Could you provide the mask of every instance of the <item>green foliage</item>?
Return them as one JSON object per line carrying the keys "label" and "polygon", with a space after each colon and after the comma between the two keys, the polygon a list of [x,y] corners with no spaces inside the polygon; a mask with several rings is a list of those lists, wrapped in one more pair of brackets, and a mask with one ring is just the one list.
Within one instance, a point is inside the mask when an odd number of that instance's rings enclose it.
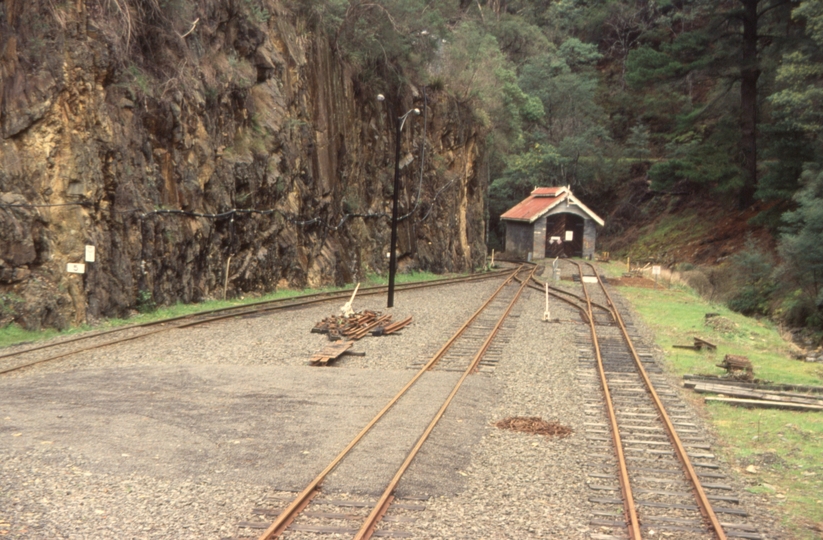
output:
{"label": "green foliage", "polygon": [[732,268],[738,280],[738,288],[736,294],[728,300],[727,304],[730,309],[748,316],[764,316],[770,314],[772,297],[777,287],[772,277],[774,266],[774,259],[766,252],[758,248],[752,240],[748,239],[744,250],[731,257]]}
{"label": "green foliage", "polygon": [[341,59],[349,64],[364,80],[385,86],[381,90],[392,93],[412,75],[424,79],[426,66],[432,61],[440,46],[441,40],[450,35],[446,22],[456,14],[456,7],[448,3],[431,4],[422,0],[383,0],[379,2],[368,2],[360,0],[291,0],[291,6],[309,25],[314,32],[329,39],[333,48]]}
{"label": "green foliage", "polygon": [[739,167],[728,158],[734,151],[737,133],[732,119],[726,118],[720,124],[713,126],[701,126],[705,129],[697,131],[693,130],[673,137],[665,148],[670,159],[653,164],[648,173],[653,182],[652,187],[656,189],[667,189],[678,182],[686,181],[698,186],[708,186],[720,192],[728,192],[741,186]]}
{"label": "green foliage", "polygon": [[629,156],[636,159],[641,160],[647,159],[651,153],[649,148],[650,138],[649,128],[641,122],[630,129],[630,134],[626,141],[626,144]]}
{"label": "green foliage", "polygon": [[157,308],[157,305],[154,300],[151,291],[145,289],[141,289],[138,293],[137,298],[136,308],[138,312],[143,314],[155,312]]}
{"label": "green foliage", "polygon": [[801,293],[801,304],[805,306],[816,306],[805,317],[807,325],[823,328],[823,261],[823,178],[823,171],[818,164],[809,164],[803,176],[805,186],[794,196],[799,208],[784,214],[785,227],[780,239],[779,251],[784,263],[780,267],[783,277],[798,288]]}
{"label": "green foliage", "polygon": [[261,24],[267,22],[271,16],[270,12],[261,4],[261,0],[243,0],[247,11],[251,19],[255,22]]}
{"label": "green foliage", "polygon": [[551,44],[538,26],[525,22],[523,18],[506,12],[496,23],[489,28],[490,33],[495,36],[502,52],[515,64],[520,64],[531,58],[547,51],[551,48]]}

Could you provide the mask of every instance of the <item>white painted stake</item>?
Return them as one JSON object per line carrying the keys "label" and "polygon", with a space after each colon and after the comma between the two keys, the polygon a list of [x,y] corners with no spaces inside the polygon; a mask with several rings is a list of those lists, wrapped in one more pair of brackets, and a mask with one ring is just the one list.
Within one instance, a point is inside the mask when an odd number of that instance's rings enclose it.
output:
{"label": "white painted stake", "polygon": [[225,273],[224,274],[223,300],[226,301],[228,279],[229,277],[230,264],[232,256],[230,255],[229,255],[227,260]]}
{"label": "white painted stake", "polygon": [[341,311],[345,317],[351,316],[354,312],[352,308],[352,304],[359,289],[360,283],[357,283],[356,287],[350,299],[341,309]]}
{"label": "white painted stake", "polygon": [[546,306],[544,314],[542,319],[544,322],[548,322],[552,319],[551,318],[549,307],[549,298],[548,283],[546,283],[545,286],[545,298]]}
{"label": "white painted stake", "polygon": [[490,269],[495,267],[494,262],[495,251],[493,248],[491,255]]}

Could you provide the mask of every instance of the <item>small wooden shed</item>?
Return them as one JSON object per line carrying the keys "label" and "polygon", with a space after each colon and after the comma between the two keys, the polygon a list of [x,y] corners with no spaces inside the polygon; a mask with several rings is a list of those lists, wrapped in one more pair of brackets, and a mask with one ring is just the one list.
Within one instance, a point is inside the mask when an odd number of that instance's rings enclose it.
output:
{"label": "small wooden shed", "polygon": [[506,231],[505,250],[507,254],[526,259],[530,256],[534,259],[559,256],[591,258],[595,252],[596,230],[595,225],[604,226],[604,221],[574,196],[568,187],[542,187],[534,189],[528,197],[502,215],[501,220],[505,221]]}

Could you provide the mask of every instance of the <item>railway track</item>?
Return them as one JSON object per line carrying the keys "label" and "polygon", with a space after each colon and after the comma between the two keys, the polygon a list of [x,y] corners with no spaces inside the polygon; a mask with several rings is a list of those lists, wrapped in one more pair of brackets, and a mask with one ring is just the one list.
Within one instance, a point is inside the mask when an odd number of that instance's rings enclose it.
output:
{"label": "railway track", "polygon": [[[30,347],[10,346],[8,352],[0,353],[0,375],[20,370],[40,364],[56,361],[77,354],[155,335],[159,333],[183,329],[227,319],[257,316],[280,310],[297,309],[318,303],[349,300],[353,289],[310,294],[212,310],[166,319],[85,334]],[[396,291],[406,291],[488,279],[508,275],[513,270],[507,269],[483,274],[416,283],[403,284],[396,287]],[[385,294],[387,286],[361,287],[357,296],[369,296]]]}
{"label": "railway track", "polygon": [[[257,509],[252,513],[264,518],[253,521],[243,521],[238,526],[237,539],[256,538],[264,540],[285,536],[315,533],[336,533],[363,540],[376,536],[381,537],[403,537],[405,533],[392,527],[408,517],[396,513],[422,508],[421,504],[407,501],[395,502],[395,491],[404,474],[468,377],[477,371],[537,267],[520,267],[508,277],[490,297],[427,362],[421,364],[417,372],[409,381],[332,461],[284,508]],[[403,417],[413,413],[404,409],[402,398],[431,371],[436,370],[441,362],[446,363],[445,370],[461,369],[462,374],[456,382],[393,476],[378,499],[331,498],[322,494],[323,483],[335,468],[357,451],[369,451],[360,444],[374,443],[374,438],[366,439],[366,435],[387,416]],[[519,283],[514,281],[518,274],[525,274]],[[380,437],[391,437],[392,433],[384,433]]]}
{"label": "railway track", "polygon": [[[694,418],[665,379],[650,353],[636,347],[637,331],[613,302],[602,280],[591,264],[586,269],[576,263],[587,302],[588,328],[577,335],[579,350],[579,378],[582,386],[591,391],[585,405],[590,420],[585,427],[591,461],[588,465],[589,487],[596,493],[588,499],[595,507],[590,524],[605,532],[592,536],[599,539],[645,538],[664,532],[685,540],[738,538],[763,539],[754,527],[746,523],[746,511],[738,507],[739,499],[727,484],[708,442],[701,437]],[[592,312],[592,297],[611,308],[611,316]]]}

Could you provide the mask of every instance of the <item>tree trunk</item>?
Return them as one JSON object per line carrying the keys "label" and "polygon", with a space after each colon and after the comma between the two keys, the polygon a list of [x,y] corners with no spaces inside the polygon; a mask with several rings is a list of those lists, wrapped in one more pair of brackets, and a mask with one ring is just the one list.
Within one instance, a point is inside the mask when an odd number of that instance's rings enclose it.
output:
{"label": "tree trunk", "polygon": [[752,204],[757,186],[757,82],[761,72],[759,68],[757,53],[758,29],[758,16],[757,12],[758,0],[740,0],[744,7],[743,16],[743,39],[741,63],[741,106],[740,127],[741,131],[740,148],[744,181],[739,193],[738,204],[741,210]]}

